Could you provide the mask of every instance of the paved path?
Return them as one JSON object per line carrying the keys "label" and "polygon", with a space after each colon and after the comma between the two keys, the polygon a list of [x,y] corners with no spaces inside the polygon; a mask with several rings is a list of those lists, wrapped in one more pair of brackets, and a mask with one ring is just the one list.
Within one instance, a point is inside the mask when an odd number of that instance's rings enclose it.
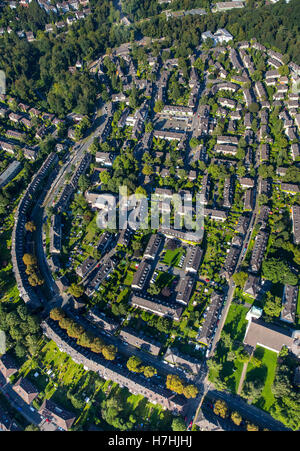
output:
{"label": "paved path", "polygon": [[239,396],[242,390],[244,380],[246,375],[248,364],[248,362],[245,362],[243,366],[243,368],[240,379],[238,388],[237,393]]}

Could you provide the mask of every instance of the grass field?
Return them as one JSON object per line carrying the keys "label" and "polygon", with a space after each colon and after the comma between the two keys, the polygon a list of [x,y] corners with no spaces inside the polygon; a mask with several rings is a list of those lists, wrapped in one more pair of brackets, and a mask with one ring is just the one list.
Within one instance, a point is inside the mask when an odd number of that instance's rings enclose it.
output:
{"label": "grass field", "polygon": [[185,250],[182,248],[177,248],[179,249],[171,250],[167,250],[165,254],[163,259],[163,263],[170,266],[178,266],[181,256],[185,254]]}
{"label": "grass field", "polygon": [[224,327],[224,331],[230,334],[231,338],[238,341],[243,341],[244,335],[246,330],[247,324],[246,316],[248,309],[242,305],[236,304],[231,304],[228,313]]}
{"label": "grass field", "polygon": [[125,278],[123,283],[125,284],[123,285],[131,286],[132,282],[133,282],[134,272],[130,270],[128,270]]}
{"label": "grass field", "polygon": [[264,387],[262,393],[261,398],[256,401],[255,405],[260,408],[268,412],[275,401],[274,395],[271,390],[271,388],[274,379],[277,361],[277,354],[274,352],[264,348],[258,346],[255,351],[255,355],[260,359],[262,363],[260,367],[254,367],[250,362],[248,365],[247,372],[245,380],[250,381],[256,379],[260,379],[264,383]]}

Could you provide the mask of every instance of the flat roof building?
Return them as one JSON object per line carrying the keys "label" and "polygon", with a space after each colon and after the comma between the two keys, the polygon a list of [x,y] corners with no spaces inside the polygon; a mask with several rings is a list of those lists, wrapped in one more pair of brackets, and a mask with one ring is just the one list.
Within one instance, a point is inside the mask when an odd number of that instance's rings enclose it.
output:
{"label": "flat roof building", "polygon": [[290,330],[283,329],[283,328],[272,324],[266,323],[260,319],[251,319],[248,323],[247,329],[245,335],[244,344],[248,345],[255,349],[257,346],[261,346],[274,352],[279,353],[283,346],[285,346],[290,349],[291,349],[294,343],[294,339]]}

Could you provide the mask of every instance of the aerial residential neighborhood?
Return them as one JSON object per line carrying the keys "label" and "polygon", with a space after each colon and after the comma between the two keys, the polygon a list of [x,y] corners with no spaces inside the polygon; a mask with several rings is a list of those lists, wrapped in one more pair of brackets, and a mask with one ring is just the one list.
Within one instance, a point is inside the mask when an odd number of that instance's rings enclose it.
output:
{"label": "aerial residential neighborhood", "polygon": [[[0,100],[0,431],[194,431],[299,431],[300,313],[299,274],[300,256],[300,151],[300,56],[298,47],[300,10],[298,0],[216,2],[191,0],[111,1],[84,0],[59,2],[24,0],[0,2],[0,69],[6,76]],[[257,27],[257,16],[266,18],[263,26]],[[287,28],[289,36],[282,41],[281,32]]]}

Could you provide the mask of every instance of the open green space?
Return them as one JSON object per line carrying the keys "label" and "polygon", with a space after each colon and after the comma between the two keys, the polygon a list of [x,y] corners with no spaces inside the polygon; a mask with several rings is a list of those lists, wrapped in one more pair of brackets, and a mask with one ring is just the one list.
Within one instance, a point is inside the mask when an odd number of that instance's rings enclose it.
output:
{"label": "open green space", "polygon": [[250,360],[250,362],[248,365],[245,381],[258,380],[264,383],[264,387],[262,391],[261,396],[255,403],[256,406],[268,412],[275,401],[274,395],[271,390],[272,385],[274,380],[277,361],[277,354],[270,350],[258,346],[255,351],[254,356],[261,360],[261,367],[254,367]]}
{"label": "open green space", "polygon": [[172,250],[168,249],[165,254],[163,259],[163,263],[170,266],[178,266],[181,256],[185,254],[185,252],[184,248],[177,248],[179,249]]}
{"label": "open green space", "polygon": [[231,304],[228,313],[224,327],[224,331],[230,334],[231,338],[238,341],[242,342],[243,340],[247,325],[246,315],[248,310],[243,305],[235,304]]}

